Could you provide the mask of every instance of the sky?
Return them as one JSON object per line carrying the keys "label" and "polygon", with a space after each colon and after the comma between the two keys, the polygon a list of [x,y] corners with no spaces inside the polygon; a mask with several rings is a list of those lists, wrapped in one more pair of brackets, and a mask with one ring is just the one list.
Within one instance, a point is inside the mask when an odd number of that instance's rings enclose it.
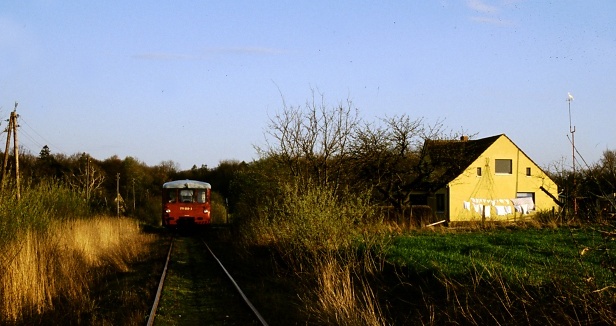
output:
{"label": "sky", "polygon": [[[84,152],[101,161],[115,155],[122,159],[130,156],[152,166],[171,159],[182,169],[205,165],[213,167],[226,160],[252,161],[259,158],[254,146],[264,146],[268,120],[283,109],[283,101],[290,106],[303,106],[316,89],[331,107],[350,100],[365,121],[402,115],[433,122],[441,120],[448,129],[467,132],[479,138],[505,134],[544,169],[555,164],[571,167],[570,116],[578,155],[589,164],[597,163],[605,150],[616,150],[616,1],[435,0],[417,1],[257,1],[156,0],[111,1],[2,0],[0,4],[0,129],[18,102],[20,145],[36,156],[46,144],[53,154],[71,155]],[[575,98],[568,103],[568,92]]]}

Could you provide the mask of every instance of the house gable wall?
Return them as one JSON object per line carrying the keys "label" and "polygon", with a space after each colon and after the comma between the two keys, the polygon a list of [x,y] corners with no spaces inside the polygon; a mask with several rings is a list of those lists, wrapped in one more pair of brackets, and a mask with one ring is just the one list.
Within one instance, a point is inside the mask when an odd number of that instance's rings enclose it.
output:
{"label": "house gable wall", "polygon": [[[540,168],[505,135],[501,136],[457,177],[447,185],[449,191],[447,201],[449,220],[453,222],[458,221],[481,220],[482,216],[481,211],[477,212],[477,205],[485,205],[489,211],[490,216],[485,220],[513,220],[521,217],[523,213],[516,213],[510,199],[515,199],[519,193],[530,193],[534,194],[535,211],[548,210],[556,206],[553,200],[539,188],[542,186],[553,195],[557,197],[557,186]],[[501,160],[511,160],[511,173],[496,173],[496,159]],[[502,216],[502,207],[497,211],[497,206],[509,206],[508,213]],[[509,161],[501,161],[501,170]],[[478,176],[478,168],[481,168],[481,176]],[[530,167],[530,177],[526,174]]]}

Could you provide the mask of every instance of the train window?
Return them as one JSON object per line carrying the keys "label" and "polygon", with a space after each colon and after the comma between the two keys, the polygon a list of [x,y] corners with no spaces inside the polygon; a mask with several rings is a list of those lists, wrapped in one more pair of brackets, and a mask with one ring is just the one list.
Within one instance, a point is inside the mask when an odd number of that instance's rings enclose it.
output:
{"label": "train window", "polygon": [[197,202],[200,203],[205,203],[206,201],[206,194],[205,190],[197,190]]}
{"label": "train window", "polygon": [[176,192],[174,188],[173,190],[169,190],[167,193],[167,199],[169,203],[175,203],[176,201]]}
{"label": "train window", "polygon": [[193,190],[187,189],[182,189],[180,192],[181,201],[185,203],[191,203],[193,200]]}

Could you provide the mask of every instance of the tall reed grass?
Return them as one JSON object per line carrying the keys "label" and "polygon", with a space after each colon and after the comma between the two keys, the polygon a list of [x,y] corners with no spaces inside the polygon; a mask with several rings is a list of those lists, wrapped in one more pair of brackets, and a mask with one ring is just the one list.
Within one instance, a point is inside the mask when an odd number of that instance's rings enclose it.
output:
{"label": "tall reed grass", "polygon": [[23,188],[20,202],[16,200],[15,192],[6,191],[0,195],[0,324],[34,322],[37,317],[50,311],[71,311],[89,309],[93,304],[89,297],[90,287],[98,275],[95,271],[103,271],[107,269],[126,270],[129,262],[147,250],[149,242],[154,241],[153,237],[142,234],[138,222],[130,219],[102,217],[88,217],[88,210],[85,201],[60,183],[53,181],[44,181],[35,185],[26,184]]}
{"label": "tall reed grass", "polygon": [[20,231],[12,241],[4,246],[4,251],[13,253],[11,259],[2,262],[0,268],[3,272],[0,276],[0,321],[13,322],[34,317],[51,310],[62,310],[68,307],[57,306],[59,303],[68,304],[73,310],[76,303],[78,309],[88,309],[87,305],[92,303],[89,297],[90,288],[97,277],[107,271],[127,271],[129,263],[144,253],[149,244],[154,240],[153,236],[142,234],[138,222],[129,219],[108,217],[97,217],[89,219],[78,219],[66,221],[53,221],[45,231],[32,229]]}
{"label": "tall reed grass", "polygon": [[353,262],[346,261],[330,253],[322,255],[319,260],[314,262],[314,267],[316,278],[316,285],[309,294],[316,299],[312,301],[309,295],[305,297],[307,310],[317,317],[323,324],[344,325],[388,325],[385,318],[378,299],[370,284],[360,268]]}

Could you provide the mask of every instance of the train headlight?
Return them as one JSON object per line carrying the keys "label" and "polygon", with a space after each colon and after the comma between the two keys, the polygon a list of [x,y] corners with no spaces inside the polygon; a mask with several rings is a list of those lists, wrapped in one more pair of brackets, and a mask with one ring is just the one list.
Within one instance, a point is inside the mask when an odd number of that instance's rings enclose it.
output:
{"label": "train headlight", "polygon": [[208,209],[204,209],[203,213],[206,214],[210,213],[209,212],[209,210]]}
{"label": "train headlight", "polygon": [[165,211],[167,214],[171,212],[171,210],[170,209],[166,209]]}

